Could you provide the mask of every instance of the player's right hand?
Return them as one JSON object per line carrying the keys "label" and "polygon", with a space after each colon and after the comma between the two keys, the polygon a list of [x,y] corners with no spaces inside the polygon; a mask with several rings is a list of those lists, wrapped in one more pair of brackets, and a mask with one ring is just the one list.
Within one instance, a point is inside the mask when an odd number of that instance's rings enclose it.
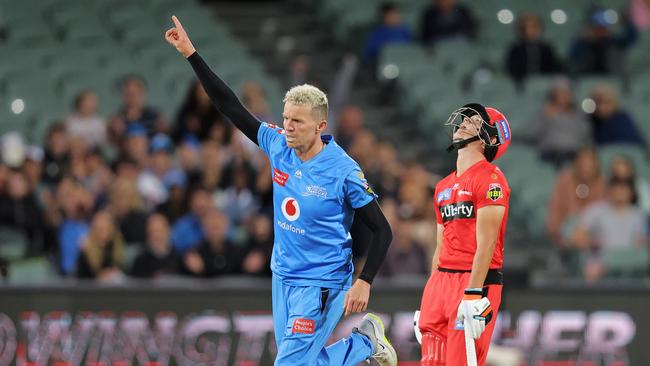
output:
{"label": "player's right hand", "polygon": [[165,38],[169,44],[173,46],[186,58],[193,54],[196,51],[179,19],[175,15],[171,17],[175,26],[166,31]]}

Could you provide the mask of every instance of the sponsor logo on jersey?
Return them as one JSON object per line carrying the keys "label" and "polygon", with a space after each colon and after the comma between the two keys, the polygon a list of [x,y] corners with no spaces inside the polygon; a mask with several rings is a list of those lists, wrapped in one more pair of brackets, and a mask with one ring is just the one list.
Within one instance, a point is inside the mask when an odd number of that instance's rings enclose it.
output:
{"label": "sponsor logo on jersey", "polygon": [[436,200],[438,204],[443,201],[451,198],[451,194],[452,190],[448,188],[438,193]]}
{"label": "sponsor logo on jersey", "polygon": [[315,196],[323,199],[327,197],[327,192],[325,188],[319,186],[313,185],[308,185],[305,192],[303,192],[302,196]]}
{"label": "sponsor logo on jersey", "polygon": [[459,183],[455,183],[452,187],[452,190],[457,190],[459,187],[460,186]]}
{"label": "sponsor logo on jersey", "polygon": [[300,178],[298,179],[302,178],[302,174],[301,170],[296,170],[294,174],[296,178]]}
{"label": "sponsor logo on jersey", "polygon": [[366,193],[372,196],[376,195],[375,194],[373,190],[367,181],[363,184]]}
{"label": "sponsor logo on jersey", "polygon": [[273,129],[279,134],[284,134],[284,129],[281,128],[277,125],[270,123],[266,123],[265,126],[269,128]]}
{"label": "sponsor logo on jersey", "polygon": [[468,196],[472,196],[472,192],[466,190],[462,190],[462,188],[458,193],[459,196],[463,196],[464,195]]}
{"label": "sponsor logo on jersey", "polygon": [[279,220],[277,220],[277,224],[281,229],[297,234],[301,235],[305,235],[306,230],[292,225],[286,222]]}
{"label": "sponsor logo on jersey", "polygon": [[487,193],[487,198],[491,199],[492,201],[496,201],[502,198],[503,194],[501,186],[499,183],[493,183],[489,185]]}
{"label": "sponsor logo on jersey", "polygon": [[292,197],[286,197],[283,201],[281,205],[281,210],[286,219],[292,222],[298,219],[300,215],[300,207],[297,200]]}
{"label": "sponsor logo on jersey", "polygon": [[472,201],[462,201],[445,205],[440,207],[441,217],[442,215],[443,222],[445,222],[457,219],[470,219],[475,218],[475,209],[474,205]]}
{"label": "sponsor logo on jersey", "polygon": [[310,319],[300,318],[298,318],[294,320],[292,330],[293,333],[314,334],[315,323],[314,320]]}
{"label": "sponsor logo on jersey", "polygon": [[288,174],[283,172],[276,168],[274,168],[273,173],[273,181],[277,183],[281,186],[285,186],[286,183],[289,177],[289,175]]}

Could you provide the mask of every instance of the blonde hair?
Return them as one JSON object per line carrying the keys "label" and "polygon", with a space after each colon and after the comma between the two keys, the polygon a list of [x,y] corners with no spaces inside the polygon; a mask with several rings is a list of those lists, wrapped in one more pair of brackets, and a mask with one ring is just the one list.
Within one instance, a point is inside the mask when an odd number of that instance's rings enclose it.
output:
{"label": "blonde hair", "polygon": [[328,111],[328,100],[326,94],[315,86],[307,84],[295,86],[288,90],[283,100],[284,103],[290,103],[299,106],[310,106],[313,116],[319,120],[327,119]]}
{"label": "blonde hair", "polygon": [[[102,270],[102,266],[106,258],[105,246],[110,252],[110,262],[119,267],[122,265],[124,253],[124,240],[111,213],[105,210],[98,212],[92,220],[91,227],[85,242],[83,250],[89,265],[92,270],[96,275]],[[108,220],[110,225],[111,237],[108,242],[103,245],[100,241],[99,235],[96,231],[99,220]]]}

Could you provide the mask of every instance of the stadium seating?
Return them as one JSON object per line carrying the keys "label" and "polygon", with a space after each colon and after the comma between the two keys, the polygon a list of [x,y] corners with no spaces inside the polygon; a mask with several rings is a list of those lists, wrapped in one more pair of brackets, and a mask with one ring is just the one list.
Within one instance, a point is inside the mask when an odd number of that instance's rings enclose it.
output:
{"label": "stadium seating", "polygon": [[[249,79],[260,81],[269,97],[277,98],[280,94],[279,83],[264,73],[260,63],[252,58],[215,18],[213,13],[196,2],[185,2],[146,0],[136,2],[117,0],[80,1],[43,0],[45,1],[16,3],[4,8],[8,37],[0,45],[3,55],[0,61],[0,95],[3,101],[0,111],[0,132],[19,130],[30,142],[41,143],[50,123],[70,113],[72,97],[84,89],[90,88],[98,92],[100,114],[107,116],[116,110],[120,102],[117,81],[126,74],[138,74],[143,76],[149,88],[149,102],[172,119],[193,78],[192,69],[164,42],[163,33],[171,26],[170,17],[173,12],[186,23],[195,44],[226,80],[237,87]],[[25,110],[15,115],[10,104],[17,99],[23,99]]]}

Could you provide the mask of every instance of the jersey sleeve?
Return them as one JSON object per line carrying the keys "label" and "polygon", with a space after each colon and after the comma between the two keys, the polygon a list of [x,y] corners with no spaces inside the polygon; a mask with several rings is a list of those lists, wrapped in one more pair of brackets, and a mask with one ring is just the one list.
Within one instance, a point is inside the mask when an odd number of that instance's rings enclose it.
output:
{"label": "jersey sleeve", "polygon": [[281,142],[284,137],[284,129],[283,129],[276,125],[264,122],[263,122],[259,128],[257,136],[258,144],[267,156],[271,154],[270,153],[272,146]]}
{"label": "jersey sleeve", "polygon": [[352,208],[356,209],[366,205],[378,197],[371,188],[361,169],[358,166],[345,178],[344,185],[345,200]]}
{"label": "jersey sleeve", "polygon": [[436,185],[434,192],[433,199],[434,209],[436,217],[436,220],[437,224],[443,224],[442,216],[440,210],[438,201],[439,185]]}
{"label": "jersey sleeve", "polygon": [[507,206],[509,205],[510,191],[507,181],[500,169],[496,168],[494,170],[488,171],[483,175],[479,177],[475,189],[474,195],[476,202],[476,208],[477,210],[483,207],[492,205]]}

